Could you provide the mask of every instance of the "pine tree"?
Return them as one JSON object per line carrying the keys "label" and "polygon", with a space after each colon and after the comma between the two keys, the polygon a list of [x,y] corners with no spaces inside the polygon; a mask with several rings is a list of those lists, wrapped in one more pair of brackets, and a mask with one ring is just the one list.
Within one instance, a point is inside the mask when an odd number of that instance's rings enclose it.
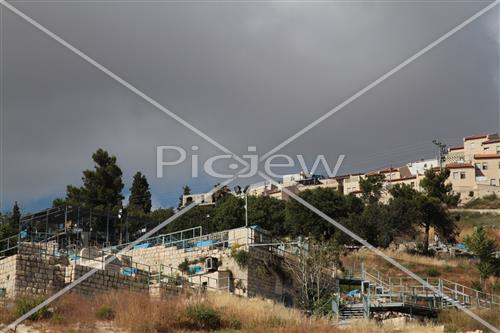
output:
{"label": "pine tree", "polygon": [[152,203],[151,202],[151,194],[148,182],[146,176],[141,173],[142,172],[137,172],[134,176],[132,186],[130,189],[129,209],[139,211],[147,214],[151,212]]}
{"label": "pine tree", "polygon": [[15,227],[19,226],[19,225],[21,218],[20,208],[19,207],[17,201],[14,204],[12,212],[11,221],[11,225]]}
{"label": "pine tree", "polygon": [[189,186],[187,185],[186,184],[183,188],[183,190],[182,194],[179,198],[178,210],[179,208],[180,210],[183,206],[183,196],[185,195],[189,195],[191,194],[191,190]]}

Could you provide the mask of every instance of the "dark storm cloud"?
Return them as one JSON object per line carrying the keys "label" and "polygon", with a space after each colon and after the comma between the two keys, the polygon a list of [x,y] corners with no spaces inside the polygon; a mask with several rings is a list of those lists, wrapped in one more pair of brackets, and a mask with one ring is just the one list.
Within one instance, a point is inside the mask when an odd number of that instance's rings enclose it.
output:
{"label": "dark storm cloud", "polygon": [[[20,9],[236,153],[244,154],[248,145],[256,145],[261,155],[479,10],[485,3],[308,4],[288,3],[108,3],[12,2]],[[190,180],[188,164],[168,170],[166,179],[155,179],[155,149],[157,145],[199,145],[203,159],[218,151],[202,139],[156,109],[18,17],[3,8],[4,62],[4,104],[3,205],[17,199],[26,203],[62,194],[67,183],[79,184],[82,169],[91,167],[90,154],[100,146],[117,155],[128,182],[135,170],[142,170],[149,176],[158,203],[174,203],[182,185],[187,183],[200,190],[207,190],[215,179]],[[312,156],[319,153],[327,155],[333,164],[338,154],[347,154],[343,171],[362,170],[434,155],[431,139],[436,138],[455,144],[463,135],[498,130],[498,13],[495,9],[284,149],[285,153]]]}

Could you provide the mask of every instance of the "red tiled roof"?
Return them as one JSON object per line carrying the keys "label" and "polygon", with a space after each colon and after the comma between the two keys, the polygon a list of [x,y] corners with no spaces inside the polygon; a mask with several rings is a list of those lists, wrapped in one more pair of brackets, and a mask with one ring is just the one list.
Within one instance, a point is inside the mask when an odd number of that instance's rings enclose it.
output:
{"label": "red tiled roof", "polygon": [[476,159],[485,159],[500,158],[500,154],[475,154],[474,157]]}
{"label": "red tiled roof", "polygon": [[399,170],[395,168],[384,168],[386,169],[380,170],[380,173],[385,173],[396,172]]}
{"label": "red tiled roof", "polygon": [[498,143],[500,142],[500,138],[495,138],[497,139],[490,139],[482,143],[482,145],[494,143]]}
{"label": "red tiled roof", "polygon": [[341,176],[330,177],[330,179],[333,179],[340,180],[349,178],[349,175],[339,175]]}
{"label": "red tiled roof", "polygon": [[415,176],[402,177],[397,179],[390,180],[390,182],[404,181],[405,180],[415,179],[417,178],[416,174]]}
{"label": "red tiled roof", "polygon": [[483,138],[487,138],[490,134],[479,134],[481,135],[476,135],[472,136],[464,137],[464,141],[471,140],[479,139]]}
{"label": "red tiled roof", "polygon": [[463,144],[462,146],[458,146],[452,147],[449,148],[449,151],[456,150],[464,149],[464,148]]}
{"label": "red tiled roof", "polygon": [[474,166],[472,164],[468,163],[451,163],[446,165],[446,168],[451,169],[469,168],[474,168]]}

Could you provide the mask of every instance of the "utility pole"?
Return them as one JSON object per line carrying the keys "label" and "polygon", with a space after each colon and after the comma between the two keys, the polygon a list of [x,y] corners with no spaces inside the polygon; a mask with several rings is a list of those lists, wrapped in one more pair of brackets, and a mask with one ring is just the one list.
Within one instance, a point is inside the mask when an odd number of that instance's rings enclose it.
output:
{"label": "utility pole", "polygon": [[443,169],[443,164],[445,156],[447,153],[447,146],[439,141],[435,140],[432,140],[433,144],[437,146],[438,150],[439,162],[440,167],[440,171],[444,170]]}
{"label": "utility pole", "polygon": [[247,193],[243,194],[245,195],[245,227],[248,227],[248,195]]}

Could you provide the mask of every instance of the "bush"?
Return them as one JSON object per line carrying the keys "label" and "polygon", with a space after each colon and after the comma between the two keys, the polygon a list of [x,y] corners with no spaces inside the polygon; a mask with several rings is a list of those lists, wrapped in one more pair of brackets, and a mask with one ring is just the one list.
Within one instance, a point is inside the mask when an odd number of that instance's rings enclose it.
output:
{"label": "bush", "polygon": [[115,314],[113,310],[110,306],[106,305],[101,305],[96,311],[96,317],[101,320],[111,320],[114,318]]}
{"label": "bush", "polygon": [[244,250],[240,250],[233,254],[233,257],[240,268],[245,269],[243,268],[247,268],[250,258],[249,252]]}
{"label": "bush", "polygon": [[64,317],[63,315],[56,313],[54,313],[51,318],[51,322],[54,324],[59,325],[63,324],[65,322]]}
{"label": "bush", "polygon": [[[16,300],[14,310],[17,317],[20,317],[26,314],[34,308],[44,302],[44,298],[38,298],[24,297]],[[28,319],[34,321],[44,319],[50,317],[50,313],[47,307],[43,307],[30,316]]]}
{"label": "bush", "polygon": [[195,304],[187,307],[185,313],[187,318],[188,318],[193,329],[204,330],[217,330],[221,328],[221,319],[219,313],[214,309],[207,305],[203,304]]}
{"label": "bush", "polygon": [[185,258],[184,261],[179,264],[178,267],[179,270],[184,273],[188,273],[189,271],[189,262],[187,258]]}
{"label": "bush", "polygon": [[430,277],[437,277],[441,276],[441,273],[436,268],[432,267],[426,270],[426,274]]}
{"label": "bush", "polygon": [[482,291],[482,285],[480,281],[472,281],[471,284],[471,288],[479,291]]}

